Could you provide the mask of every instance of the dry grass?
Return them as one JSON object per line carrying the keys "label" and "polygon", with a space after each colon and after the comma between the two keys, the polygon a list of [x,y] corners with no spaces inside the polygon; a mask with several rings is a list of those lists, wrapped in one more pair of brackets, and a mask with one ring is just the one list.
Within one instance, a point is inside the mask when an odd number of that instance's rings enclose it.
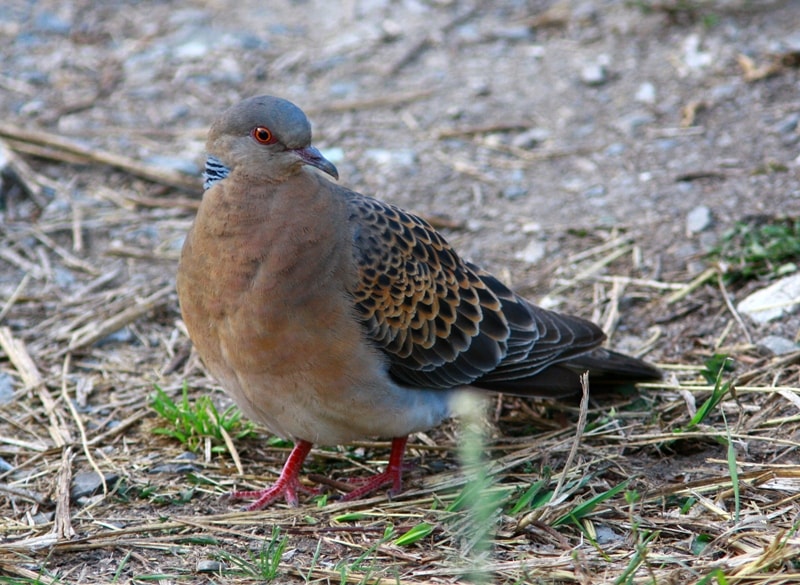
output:
{"label": "dry grass", "polygon": [[[628,311],[648,323],[662,317],[643,349],[655,355],[681,356],[663,364],[666,379],[628,396],[596,398],[584,406],[496,399],[486,411],[488,424],[447,425],[413,439],[408,458],[416,465],[407,477],[407,490],[392,502],[383,494],[358,503],[314,503],[247,514],[222,496],[234,486],[261,486],[276,474],[287,448],[268,444],[266,431],[234,444],[234,454],[187,456],[179,443],[151,432],[161,424],[146,403],[156,383],[176,397],[185,381],[195,397],[215,386],[189,351],[179,319],[172,282],[179,242],[191,219],[192,200],[159,198],[159,187],[111,174],[103,180],[116,188],[93,188],[91,199],[78,200],[62,190],[41,217],[33,199],[21,196],[2,231],[3,291],[0,370],[14,390],[0,409],[0,453],[5,467],[0,477],[1,582],[90,583],[159,581],[165,583],[264,582],[267,569],[278,571],[274,582],[345,583],[796,583],[798,569],[800,353],[774,358],[763,357],[744,341],[748,335],[713,270],[667,282],[641,278],[637,271],[637,246],[623,234],[612,233],[562,264],[555,289],[572,306],[595,306],[594,318],[613,332],[621,318],[620,301],[635,299]],[[387,452],[386,443],[366,443],[345,448],[317,450],[305,470],[310,474],[340,477],[378,467]],[[714,352],[729,353],[738,367],[724,377],[735,389],[696,427],[689,420],[714,389],[699,374],[705,360]],[[76,498],[69,491],[74,474],[95,471],[105,478],[95,493]],[[524,505],[519,500],[541,479],[542,493],[553,490],[549,502]],[[403,546],[397,537],[425,523],[431,533]],[[281,558],[278,567],[269,565],[270,554]]]}

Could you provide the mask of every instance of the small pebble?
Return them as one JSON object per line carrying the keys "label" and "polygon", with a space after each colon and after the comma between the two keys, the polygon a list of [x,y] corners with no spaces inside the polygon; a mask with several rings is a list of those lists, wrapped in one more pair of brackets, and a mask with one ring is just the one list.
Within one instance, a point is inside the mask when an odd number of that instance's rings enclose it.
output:
{"label": "small pebble", "polygon": [[580,78],[583,83],[589,86],[598,86],[602,85],[608,81],[608,71],[605,65],[597,63],[584,66],[580,73]]}
{"label": "small pebble", "polygon": [[601,545],[606,545],[614,543],[618,543],[623,540],[623,537],[618,534],[611,528],[603,524],[595,526],[596,534],[596,542]]}
{"label": "small pebble", "polygon": [[702,50],[700,37],[696,34],[690,34],[685,40],[683,45],[684,55],[683,54],[684,62],[689,69],[696,70],[707,67],[713,63],[713,56],[710,52]]}
{"label": "small pebble", "polygon": [[197,471],[197,467],[191,462],[197,459],[196,454],[187,451],[176,457],[175,460],[155,465],[148,470],[149,473],[163,473],[181,475],[185,475]]}
{"label": "small pebble", "polygon": [[199,560],[196,565],[196,572],[201,573],[219,573],[224,570],[225,566],[221,562],[212,560]]}
{"label": "small pebble", "polygon": [[[70,492],[70,497],[74,500],[90,496],[102,490],[102,483],[101,476],[94,471],[85,471],[76,473],[73,477]],[[110,488],[118,481],[119,475],[115,473],[108,473],[104,475],[106,485]]]}
{"label": "small pebble", "polygon": [[649,82],[645,82],[640,85],[635,94],[634,99],[639,102],[647,104],[653,104],[656,99],[656,95],[655,86]]}
{"label": "small pebble", "polygon": [[687,214],[686,225],[686,230],[689,235],[698,233],[710,227],[712,223],[712,214],[710,209],[706,205],[701,205],[694,208]]}
{"label": "small pebble", "polygon": [[789,339],[775,335],[769,335],[756,342],[756,346],[761,349],[765,350],[774,355],[783,355],[799,350],[800,346]]}
{"label": "small pebble", "polygon": [[537,222],[528,222],[522,225],[521,230],[523,234],[529,234],[538,233],[542,231],[542,227],[541,223]]}

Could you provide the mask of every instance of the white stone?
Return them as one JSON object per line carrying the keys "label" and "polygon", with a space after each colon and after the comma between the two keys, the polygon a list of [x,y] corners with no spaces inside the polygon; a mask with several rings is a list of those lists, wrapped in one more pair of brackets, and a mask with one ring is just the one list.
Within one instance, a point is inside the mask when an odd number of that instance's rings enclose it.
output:
{"label": "white stone", "polygon": [[751,294],[740,302],[737,308],[740,313],[747,315],[757,323],[765,323],[780,318],[793,312],[800,306],[800,272],[778,280],[770,285]]}

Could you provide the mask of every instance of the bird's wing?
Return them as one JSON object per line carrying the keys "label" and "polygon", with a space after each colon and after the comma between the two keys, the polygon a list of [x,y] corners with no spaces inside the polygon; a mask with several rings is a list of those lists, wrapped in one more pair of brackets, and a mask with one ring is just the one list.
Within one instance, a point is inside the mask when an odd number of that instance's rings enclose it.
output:
{"label": "bird's wing", "polygon": [[517,388],[524,393],[524,381],[551,365],[585,352],[601,343],[604,338],[602,331],[590,322],[535,307],[514,293],[493,276],[462,260],[439,233],[423,219],[375,199],[348,192],[347,203],[353,230],[354,254],[358,275],[352,294],[367,336],[388,358],[390,374],[402,384],[428,388],[450,388],[475,382],[483,388]]}

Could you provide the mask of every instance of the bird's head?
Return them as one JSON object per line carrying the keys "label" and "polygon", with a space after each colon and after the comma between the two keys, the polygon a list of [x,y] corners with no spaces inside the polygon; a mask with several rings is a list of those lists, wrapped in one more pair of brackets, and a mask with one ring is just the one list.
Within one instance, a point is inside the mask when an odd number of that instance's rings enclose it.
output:
{"label": "bird's head", "polygon": [[206,170],[206,188],[240,166],[255,179],[271,182],[280,182],[299,172],[304,165],[312,166],[337,179],[338,173],[336,167],[311,145],[311,125],[302,110],[287,100],[270,96],[256,96],[242,101],[225,111],[210,129],[207,142],[208,160]]}

